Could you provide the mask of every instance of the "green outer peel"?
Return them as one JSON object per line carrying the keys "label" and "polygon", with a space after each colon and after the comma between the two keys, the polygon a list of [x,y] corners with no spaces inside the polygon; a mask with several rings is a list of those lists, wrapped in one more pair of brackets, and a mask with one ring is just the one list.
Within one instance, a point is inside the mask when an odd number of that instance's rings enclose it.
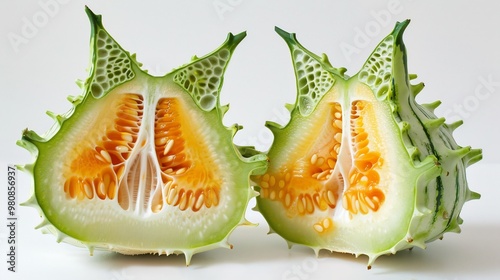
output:
{"label": "green outer peel", "polygon": [[[56,236],[57,240],[88,247],[92,255],[93,248],[103,248],[127,254],[155,253],[160,254],[184,253],[188,265],[193,254],[219,247],[232,247],[226,242],[234,227],[251,224],[244,217],[248,201],[256,195],[249,185],[249,175],[262,173],[267,167],[266,156],[257,152],[251,147],[238,147],[233,144],[233,137],[242,126],[224,127],[222,119],[229,106],[220,105],[220,91],[223,75],[233,51],[246,34],[228,35],[227,40],[215,51],[200,58],[194,57],[191,62],[161,77],[154,77],[140,69],[141,65],[113,39],[103,27],[100,15],[96,15],[86,8],[91,24],[91,59],[89,76],[85,81],[79,83],[83,91],[82,95],[68,98],[73,105],[72,109],[64,115],[49,114],[57,122],[43,137],[26,129],[17,144],[31,152],[35,162],[19,167],[33,176],[33,194],[24,204],[36,208],[42,217],[42,222],[37,227]],[[90,138],[84,134],[92,125],[100,122],[91,119],[108,109],[99,104],[124,93],[140,93],[144,99],[144,112],[137,142],[145,138],[143,147],[135,146],[131,159],[150,162],[155,159],[153,139],[146,141],[151,135],[155,105],[162,98],[175,98],[184,105],[193,121],[203,128],[199,140],[205,140],[211,144],[210,151],[217,158],[222,178],[220,203],[217,207],[205,208],[197,212],[188,209],[184,211],[166,204],[160,212],[152,213],[148,207],[137,204],[126,210],[120,208],[116,199],[99,200],[95,198],[80,202],[76,199],[67,199],[62,189],[60,173],[66,155],[71,153],[71,147],[67,145]],[[156,184],[160,190],[160,176],[156,174]],[[239,151],[245,151],[244,157]]]}
{"label": "green outer peel", "polygon": [[[446,124],[444,118],[437,118],[433,111],[441,102],[419,105],[414,98],[423,88],[423,83],[413,85],[409,82],[417,76],[408,74],[405,47],[401,37],[410,20],[397,23],[394,30],[375,49],[357,75],[350,77],[345,75],[345,68],[333,68],[326,55],[318,56],[305,49],[296,39],[296,35],[276,28],[277,33],[284,39],[290,50],[297,82],[297,98],[295,104],[287,106],[291,114],[291,120],[284,127],[271,121],[265,124],[274,134],[274,141],[268,153],[270,164],[268,168],[269,175],[279,171],[280,164],[292,164],[288,156],[295,152],[314,122],[327,122],[321,118],[322,103],[338,102],[347,112],[352,100],[363,99],[369,100],[379,111],[375,120],[383,125],[386,143],[379,144],[389,147],[391,153],[384,156],[387,164],[392,166],[388,173],[391,179],[380,184],[392,185],[390,191],[399,193],[392,198],[388,192],[385,205],[372,215],[357,215],[346,223],[346,211],[342,207],[342,194],[348,186],[342,180],[340,198],[336,208],[325,211],[315,209],[313,214],[301,216],[285,211],[284,203],[262,196],[263,187],[259,182],[260,176],[253,177],[261,196],[257,197],[256,209],[263,214],[270,226],[270,231],[279,234],[291,245],[298,244],[309,246],[317,252],[321,249],[369,256],[369,268],[378,256],[417,246],[425,249],[425,243],[440,238],[447,232],[460,232],[459,224],[463,223],[459,215],[464,203],[472,199],[478,199],[480,195],[468,189],[465,168],[481,159],[481,150],[458,146],[451,133],[463,122]],[[336,226],[330,234],[317,234],[311,225],[316,220],[331,217]],[[370,91],[371,96],[367,97],[356,90]],[[348,153],[349,147],[341,147],[341,153]],[[344,136],[344,142],[350,141]],[[348,113],[344,113],[345,120]]]}

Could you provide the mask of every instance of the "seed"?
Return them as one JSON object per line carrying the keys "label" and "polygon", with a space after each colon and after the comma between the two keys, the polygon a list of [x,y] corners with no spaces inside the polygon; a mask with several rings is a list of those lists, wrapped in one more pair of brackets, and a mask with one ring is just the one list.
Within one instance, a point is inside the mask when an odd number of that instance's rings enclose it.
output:
{"label": "seed", "polygon": [[335,205],[336,203],[336,201],[333,191],[329,190],[327,192],[327,198],[330,205]]}
{"label": "seed", "polygon": [[314,211],[314,207],[312,199],[310,196],[311,195],[306,194],[308,195],[305,195],[305,199],[306,209],[308,213],[313,213]]}
{"label": "seed", "polygon": [[95,158],[100,161],[102,162],[106,162],[106,161],[103,157],[98,154],[95,154]]}
{"label": "seed", "polygon": [[324,230],[323,226],[319,224],[314,224],[313,227],[317,232],[322,233]]}
{"label": "seed", "polygon": [[163,138],[159,138],[155,139],[155,145],[157,146],[161,146],[165,144],[166,143],[167,143],[168,138],[166,137],[161,137]]}
{"label": "seed", "polygon": [[320,180],[325,180],[327,175],[329,174],[330,170],[326,169],[328,170],[325,170],[318,174],[317,179]]}
{"label": "seed", "polygon": [[187,208],[190,197],[191,192],[189,191],[184,193],[181,196],[179,204],[179,209],[182,211],[186,210]]}
{"label": "seed", "polygon": [[279,191],[278,197],[281,201],[282,200],[285,194],[285,192],[283,189]]}
{"label": "seed", "polygon": [[194,212],[195,211],[198,211],[202,206],[204,202],[204,196],[202,192],[198,197],[193,207]]}
{"label": "seed", "polygon": [[362,186],[366,187],[368,183],[368,178],[367,176],[363,176],[360,180],[359,182]]}
{"label": "seed", "polygon": [[108,196],[109,199],[113,200],[116,194],[116,183],[115,181],[111,181],[108,187],[108,192],[107,190]]}
{"label": "seed", "polygon": [[83,190],[85,194],[85,195],[88,199],[92,199],[93,197],[93,192],[92,187],[88,182],[84,182],[83,186]]}
{"label": "seed", "polygon": [[373,210],[375,210],[376,206],[375,208],[375,205],[369,196],[366,196],[365,199],[366,204],[368,204],[368,208],[369,207]]}
{"label": "seed", "polygon": [[270,175],[267,173],[262,177],[262,181],[268,182],[269,180]]}
{"label": "seed", "polygon": [[133,138],[131,134],[123,133],[122,132],[122,136],[121,138],[125,141],[130,143],[133,142]]}
{"label": "seed", "polygon": [[129,151],[129,148],[125,146],[121,145],[120,146],[116,146],[116,150],[121,153],[124,153]]}
{"label": "seed", "polygon": [[334,149],[336,155],[338,155],[340,151],[340,144],[335,144]]}
{"label": "seed", "polygon": [[325,218],[322,223],[323,227],[326,229],[330,227],[332,223],[330,218]]}
{"label": "seed", "polygon": [[187,169],[186,167],[183,167],[179,169],[174,173],[177,175],[179,175],[185,173]]}
{"label": "seed", "polygon": [[361,213],[366,214],[368,213],[368,209],[365,203],[361,202],[358,200],[357,200]]}
{"label": "seed", "polygon": [[358,142],[360,142],[366,140],[368,136],[368,133],[364,132],[361,133],[360,133],[355,137],[355,141]]}
{"label": "seed", "polygon": [[342,205],[344,209],[349,210],[348,200],[346,195],[343,195],[342,201]]}
{"label": "seed", "polygon": [[78,188],[79,184],[78,183],[78,179],[76,177],[72,177],[70,180],[69,187],[69,194],[71,198],[75,198],[79,190]]}
{"label": "seed", "polygon": [[359,203],[359,202],[354,195],[352,196],[351,197],[351,211],[353,214],[357,214],[358,213]]}
{"label": "seed", "polygon": [[336,112],[335,111],[334,116],[336,119],[341,119],[342,118],[342,114],[340,112]]}
{"label": "seed", "polygon": [[207,188],[205,192],[206,192],[206,197],[205,204],[207,208],[209,208],[211,207],[213,203],[212,202],[214,194],[214,190],[211,188]]}
{"label": "seed", "polygon": [[318,157],[316,164],[318,166],[324,165],[323,164],[325,161],[326,160],[322,157]]}
{"label": "seed", "polygon": [[213,205],[216,206],[219,204],[219,198],[217,193],[214,189],[213,192]]}
{"label": "seed", "polygon": [[334,125],[339,128],[342,128],[342,121],[340,120],[334,120]]}
{"label": "seed", "polygon": [[278,184],[280,188],[283,188],[285,185],[285,181],[284,180],[280,180]]}
{"label": "seed", "polygon": [[331,155],[333,159],[337,159],[338,157],[338,153],[334,151],[336,150],[332,149],[330,152],[330,156]]}
{"label": "seed", "polygon": [[112,162],[111,157],[107,151],[105,150],[101,150],[100,153],[102,157],[106,160],[106,162],[110,163]]}
{"label": "seed", "polygon": [[285,198],[285,205],[287,208],[290,207],[291,203],[291,197],[290,193],[286,193]]}
{"label": "seed", "polygon": [[168,192],[171,187],[173,182],[171,181],[167,181],[163,187],[163,190],[166,190],[167,194]]}
{"label": "seed", "polygon": [[[167,199],[167,203],[171,205],[176,205],[179,198],[177,195],[178,192],[176,186],[171,187],[173,188],[169,188]],[[171,182],[168,183],[172,184]]]}
{"label": "seed", "polygon": [[313,154],[310,161],[311,161],[311,164],[314,165],[316,164],[318,158],[317,154]]}
{"label": "seed", "polygon": [[338,142],[338,143],[342,142],[342,133],[340,132],[334,135],[334,140]]}
{"label": "seed", "polygon": [[174,142],[175,141],[171,139],[169,140],[168,140],[165,146],[165,148],[163,152],[163,155],[166,155],[170,150],[173,146]]}
{"label": "seed", "polygon": [[260,184],[262,188],[267,188],[265,189],[269,188],[269,183],[265,181],[261,181],[261,184]]}
{"label": "seed", "polygon": [[172,155],[168,156],[164,158],[162,159],[164,159],[163,162],[168,162],[173,161],[176,157],[175,155]]}
{"label": "seed", "polygon": [[270,187],[273,187],[275,185],[276,181],[275,177],[274,176],[270,176],[269,183]]}
{"label": "seed", "polygon": [[328,166],[332,169],[335,167],[335,163],[337,163],[333,160],[335,159],[329,158],[328,158],[327,162]]}
{"label": "seed", "polygon": [[272,191],[271,189],[269,197],[271,200],[275,200],[276,198],[276,193],[273,189]]}
{"label": "seed", "polygon": [[299,198],[297,202],[297,208],[299,212],[299,214],[304,214],[304,204],[301,198]]}
{"label": "seed", "polygon": [[98,197],[103,200],[104,198],[105,200],[106,194],[106,186],[104,182],[100,182],[98,185],[97,192]]}

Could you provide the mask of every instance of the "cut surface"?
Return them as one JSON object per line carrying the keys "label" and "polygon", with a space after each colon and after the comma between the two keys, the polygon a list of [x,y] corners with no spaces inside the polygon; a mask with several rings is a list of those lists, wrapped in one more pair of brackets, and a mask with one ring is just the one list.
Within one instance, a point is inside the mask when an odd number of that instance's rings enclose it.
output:
{"label": "cut surface", "polygon": [[27,204],[39,208],[44,220],[40,226],[57,235],[58,239],[86,245],[90,248],[101,247],[127,254],[154,253],[163,254],[184,253],[188,264],[193,253],[219,247],[230,247],[226,239],[236,226],[249,223],[244,218],[247,203],[254,193],[249,186],[249,176],[266,168],[266,156],[255,152],[250,157],[243,157],[231,141],[239,126],[225,127],[221,120],[228,107],[219,104],[219,98],[222,76],[232,53],[245,34],[229,35],[225,43],[209,55],[195,59],[190,63],[162,77],[152,77],[140,69],[134,58],[124,51],[102,27],[101,18],[88,11],[92,24],[92,44],[93,48],[91,76],[84,85],[84,95],[71,99],[75,107],[65,115],[54,116],[58,123],[44,138],[26,130],[19,144],[37,155],[35,163],[24,168],[34,175],[34,194]]}
{"label": "cut surface", "polygon": [[452,132],[458,125],[447,125],[433,114],[431,106],[422,106],[415,102],[415,95],[423,88],[421,84],[411,85],[407,71],[402,34],[409,21],[397,24],[393,32],[378,45],[359,73],[352,77],[344,76],[345,69],[332,68],[327,58],[314,55],[298,43],[294,35],[277,28],[277,32],[284,38],[290,50],[297,80],[297,102],[290,108],[291,120],[285,127],[271,122],[267,124],[275,136],[268,154],[270,163],[266,174],[252,177],[261,196],[257,197],[257,208],[268,222],[272,230],[283,237],[291,244],[305,244],[317,251],[323,249],[369,256],[369,266],[378,256],[417,246],[424,247],[425,243],[440,237],[447,231],[458,231],[460,209],[465,201],[480,197],[469,190],[465,178],[465,167],[480,159],[481,151],[461,147],[453,141]]}

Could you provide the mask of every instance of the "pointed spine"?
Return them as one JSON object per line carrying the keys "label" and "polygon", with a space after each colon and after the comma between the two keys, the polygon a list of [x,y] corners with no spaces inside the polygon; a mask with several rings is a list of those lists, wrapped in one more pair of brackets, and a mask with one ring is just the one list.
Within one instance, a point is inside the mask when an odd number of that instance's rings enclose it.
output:
{"label": "pointed spine", "polygon": [[445,125],[445,121],[446,121],[444,117],[440,117],[442,118],[432,119],[428,119],[424,121],[424,124],[425,128],[426,128],[432,131],[432,130],[436,130],[443,126],[444,123]]}
{"label": "pointed spine", "polygon": [[424,104],[420,105],[422,106],[431,112],[434,113],[435,109],[436,109],[443,103],[439,100],[433,102],[431,103]]}
{"label": "pointed spine", "polygon": [[422,91],[425,86],[426,85],[422,82],[411,86],[411,90],[412,92],[414,97],[415,97]]}
{"label": "pointed spine", "polygon": [[459,120],[454,122],[453,123],[447,124],[445,126],[450,134],[453,134],[454,131],[463,124],[463,120]]}
{"label": "pointed spine", "polygon": [[470,149],[466,155],[464,155],[464,159],[463,157],[464,163],[468,166],[469,166],[481,160],[482,158],[482,150],[480,149]]}

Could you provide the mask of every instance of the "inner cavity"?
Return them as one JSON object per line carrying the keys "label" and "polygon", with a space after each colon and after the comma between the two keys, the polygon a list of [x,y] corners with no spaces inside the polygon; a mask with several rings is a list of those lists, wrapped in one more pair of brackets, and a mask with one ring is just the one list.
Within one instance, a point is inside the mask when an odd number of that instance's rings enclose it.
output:
{"label": "inner cavity", "polygon": [[380,180],[379,170],[383,164],[383,159],[374,142],[366,130],[368,123],[367,119],[377,117],[370,102],[359,100],[351,103],[350,120],[350,134],[353,154],[352,165],[349,172],[347,188],[344,193],[342,199],[343,208],[349,211],[351,215],[356,214],[367,214],[371,211],[377,211],[383,203],[385,199],[385,195],[382,190],[378,187]]}
{"label": "inner cavity", "polygon": [[64,191],[69,199],[98,199],[102,200],[109,199],[114,200],[117,195],[119,182],[122,178],[125,164],[136,144],[144,112],[143,98],[140,94],[120,94],[109,102],[109,110],[102,112],[96,119],[96,123],[92,123],[86,135],[82,135],[80,142],[75,143],[73,157],[69,159],[69,163],[65,171],[65,178]]}
{"label": "inner cavity", "polygon": [[[339,193],[343,188],[343,179],[337,167],[343,136],[343,116],[341,104],[335,102],[330,104],[328,109],[322,118],[326,120],[322,125],[319,135],[312,135],[313,140],[309,139],[303,141],[311,141],[307,153],[296,160],[290,161],[290,163],[279,168],[279,172],[269,172],[261,176],[257,177],[261,189],[260,194],[262,198],[281,202],[288,211],[289,215],[306,215],[314,213],[317,210],[324,211],[335,208],[339,197]],[[326,221],[324,225],[329,225]]]}

